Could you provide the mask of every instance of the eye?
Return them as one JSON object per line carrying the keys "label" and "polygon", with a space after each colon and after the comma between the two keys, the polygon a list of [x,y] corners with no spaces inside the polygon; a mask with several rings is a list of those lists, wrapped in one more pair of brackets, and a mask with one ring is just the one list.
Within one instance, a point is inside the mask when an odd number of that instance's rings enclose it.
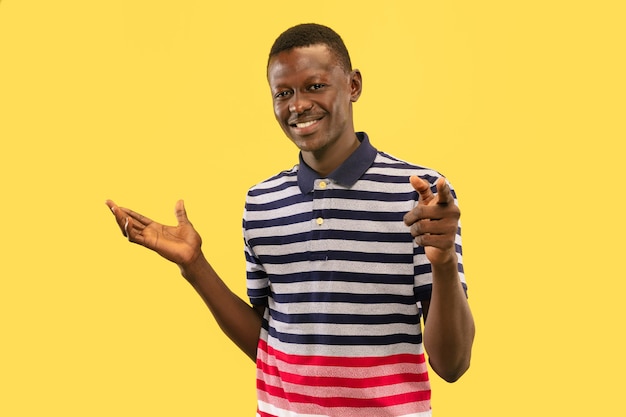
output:
{"label": "eye", "polygon": [[310,86],[310,90],[318,90],[326,86],[324,85],[326,84],[318,83],[317,83]]}
{"label": "eye", "polygon": [[291,91],[289,90],[283,90],[285,91],[280,91],[275,94],[274,97],[276,99],[280,99],[286,97],[291,94]]}

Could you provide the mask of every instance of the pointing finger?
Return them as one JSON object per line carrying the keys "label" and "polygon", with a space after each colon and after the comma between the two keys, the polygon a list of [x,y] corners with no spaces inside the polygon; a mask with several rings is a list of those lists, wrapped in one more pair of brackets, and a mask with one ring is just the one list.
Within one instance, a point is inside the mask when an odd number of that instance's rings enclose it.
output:
{"label": "pointing finger", "polygon": [[438,204],[449,204],[455,202],[453,197],[449,186],[445,179],[442,177],[438,179],[436,184],[437,190]]}
{"label": "pointing finger", "polygon": [[410,182],[413,187],[419,194],[419,201],[423,203],[427,203],[431,201],[434,197],[434,196],[430,187],[430,184],[419,177],[413,174],[410,178]]}

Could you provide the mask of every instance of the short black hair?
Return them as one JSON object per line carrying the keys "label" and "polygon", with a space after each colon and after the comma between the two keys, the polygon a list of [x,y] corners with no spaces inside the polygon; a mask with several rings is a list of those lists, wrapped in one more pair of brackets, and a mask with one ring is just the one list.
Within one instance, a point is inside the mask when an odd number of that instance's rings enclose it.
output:
{"label": "short black hair", "polygon": [[348,51],[341,37],[335,31],[328,27],[323,25],[312,23],[307,23],[294,26],[283,32],[275,41],[270,51],[268,59],[268,66],[271,58],[281,52],[290,50],[294,48],[303,47],[320,44],[326,45],[337,60],[338,64],[347,72],[352,71],[352,65]]}

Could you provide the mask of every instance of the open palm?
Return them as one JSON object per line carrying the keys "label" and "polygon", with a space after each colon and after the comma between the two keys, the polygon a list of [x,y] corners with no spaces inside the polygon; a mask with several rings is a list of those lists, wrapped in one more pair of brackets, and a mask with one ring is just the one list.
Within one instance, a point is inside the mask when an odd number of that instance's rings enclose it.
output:
{"label": "open palm", "polygon": [[199,255],[202,241],[200,236],[188,220],[183,201],[177,201],[175,211],[178,224],[174,226],[163,225],[129,209],[117,206],[113,201],[109,200],[106,203],[115,216],[116,221],[122,232],[131,242],[138,244],[154,251],[163,257],[179,265],[185,265],[194,261]]}

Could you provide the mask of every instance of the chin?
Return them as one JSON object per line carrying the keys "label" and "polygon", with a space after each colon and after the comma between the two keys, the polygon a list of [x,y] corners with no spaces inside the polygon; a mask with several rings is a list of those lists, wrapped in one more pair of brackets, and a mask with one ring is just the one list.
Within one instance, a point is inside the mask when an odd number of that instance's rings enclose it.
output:
{"label": "chin", "polygon": [[315,152],[324,149],[325,145],[325,143],[321,143],[320,141],[309,140],[303,139],[305,140],[297,140],[293,141],[296,146],[302,151],[307,152]]}

